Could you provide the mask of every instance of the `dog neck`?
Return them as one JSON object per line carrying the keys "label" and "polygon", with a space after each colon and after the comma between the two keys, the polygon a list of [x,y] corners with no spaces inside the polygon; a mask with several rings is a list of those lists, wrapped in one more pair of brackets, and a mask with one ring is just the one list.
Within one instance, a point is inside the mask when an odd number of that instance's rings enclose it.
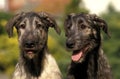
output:
{"label": "dog neck", "polygon": [[36,77],[40,76],[42,71],[44,67],[44,64],[43,63],[45,59],[45,53],[47,53],[48,49],[47,51],[47,47],[45,48],[41,51],[39,52],[38,56],[34,57],[36,58],[31,59],[27,59],[23,58],[23,56],[20,57],[19,63],[20,67],[23,67],[24,68],[24,72],[28,73],[27,74],[25,74],[31,77],[32,75],[32,77]]}
{"label": "dog neck", "polygon": [[[79,63],[74,62],[73,61],[71,62],[71,67],[70,68],[68,74],[73,74],[73,75],[75,79],[78,79],[81,78],[81,79],[88,79],[88,78],[85,78],[89,76],[89,74],[91,75],[91,74],[94,75],[95,73],[94,73],[97,67],[96,67],[97,65],[94,64],[95,63],[98,64],[98,63],[96,63],[97,62],[97,59],[96,59],[97,57],[96,57],[97,54],[96,54],[97,52],[88,52],[88,54],[86,55],[86,57],[83,62]],[[98,48],[96,48],[92,50],[97,50]],[[92,71],[92,72],[88,73],[89,71]],[[78,73],[76,74],[76,73]],[[92,68],[91,67],[92,67]],[[74,70],[74,71],[73,71]],[[78,74],[78,75],[77,75]],[[91,78],[91,77],[90,77]],[[93,77],[92,78],[93,78]]]}
{"label": "dog neck", "polygon": [[[86,57],[85,61],[84,61],[81,63],[76,63],[72,61],[71,63],[72,67],[71,65],[69,72],[67,72],[73,74],[74,78],[77,79],[81,78],[82,79],[97,79],[102,78],[99,76],[103,76],[107,78],[104,79],[111,79],[110,76],[111,78],[110,74],[111,75],[110,67],[109,66],[107,61],[106,63],[106,59],[103,54],[103,49],[102,51],[101,47],[97,47],[92,50],[96,52],[87,52],[89,53]],[[109,72],[106,72],[107,71]]]}

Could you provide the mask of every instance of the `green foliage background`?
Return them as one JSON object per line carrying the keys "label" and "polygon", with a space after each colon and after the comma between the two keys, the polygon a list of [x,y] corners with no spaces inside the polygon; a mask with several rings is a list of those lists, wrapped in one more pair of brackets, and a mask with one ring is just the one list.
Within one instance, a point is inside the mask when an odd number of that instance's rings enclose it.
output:
{"label": "green foliage background", "polygon": [[120,34],[119,36],[120,32],[120,12],[118,12],[114,9],[114,5],[113,7],[111,3],[108,7],[108,9],[107,13],[102,14],[101,16],[105,19],[108,24],[109,30],[111,35],[111,39],[109,39],[106,37],[104,37],[103,48],[105,52],[106,53],[112,68],[114,79],[120,79],[120,74],[119,76],[120,68],[120,59],[119,61],[120,57]]}
{"label": "green foliage background", "polygon": [[[119,62],[120,56],[120,41],[119,43],[120,37],[120,12],[117,12],[112,5],[110,5],[108,6],[108,10],[107,12],[100,15],[101,17],[105,19],[105,20],[108,24],[109,29],[111,34],[111,39],[109,39],[104,33],[103,35],[104,39],[103,43],[103,47],[104,51],[107,56],[109,61],[112,68],[114,79],[120,79],[120,74],[119,76],[120,68],[120,60]],[[13,15],[12,13],[0,12],[0,73],[4,73],[8,75],[9,77],[13,73],[14,69],[19,57],[19,48],[16,34],[16,30],[14,30],[14,37],[9,39],[6,33],[5,29],[5,25],[7,22]],[[65,45],[65,38],[63,26],[64,22],[63,24],[65,18],[62,17],[63,18],[59,17],[61,18],[57,19],[59,25],[62,31],[61,35],[60,36],[55,33],[54,29],[50,28],[49,30],[49,34],[48,43],[49,50],[51,53],[55,58],[56,59],[61,70],[64,78],[65,78],[66,72],[67,72],[67,68],[70,63],[70,59],[71,53],[66,50]],[[75,12],[76,13],[84,12],[86,13],[90,12],[82,6],[82,4],[81,0],[72,0],[72,2],[66,7],[65,14],[61,16],[65,16],[66,17],[67,14]],[[79,4],[77,3],[81,3],[82,8],[79,8]]]}

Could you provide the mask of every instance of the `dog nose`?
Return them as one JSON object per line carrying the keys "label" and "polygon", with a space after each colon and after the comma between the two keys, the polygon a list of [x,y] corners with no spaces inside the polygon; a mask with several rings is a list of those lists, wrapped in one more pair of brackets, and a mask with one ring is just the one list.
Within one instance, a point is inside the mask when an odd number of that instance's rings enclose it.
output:
{"label": "dog nose", "polygon": [[32,41],[29,41],[25,42],[25,47],[27,48],[31,48],[35,47],[35,43]]}
{"label": "dog nose", "polygon": [[67,41],[66,44],[67,47],[70,48],[74,48],[75,43],[72,41],[71,42]]}

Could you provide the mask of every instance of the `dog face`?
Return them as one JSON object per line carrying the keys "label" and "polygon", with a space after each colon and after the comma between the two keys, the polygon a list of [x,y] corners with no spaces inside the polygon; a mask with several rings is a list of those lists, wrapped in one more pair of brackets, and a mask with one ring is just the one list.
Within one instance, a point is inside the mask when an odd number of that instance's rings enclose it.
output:
{"label": "dog face", "polygon": [[77,62],[82,62],[85,58],[88,53],[99,45],[101,41],[100,32],[101,27],[105,33],[109,35],[108,32],[107,25],[104,20],[100,19],[99,17],[95,15],[83,14],[71,14],[69,15],[68,15],[66,20],[65,21],[65,34],[67,38],[66,43],[66,47],[71,50],[73,51],[72,57],[72,61]]}
{"label": "dog face", "polygon": [[60,34],[60,30],[57,26],[55,20],[48,16],[49,15],[43,12],[39,13],[29,12],[27,13],[22,13],[15,16],[14,17],[14,18],[9,21],[6,28],[7,28],[7,30],[9,37],[11,37],[13,32],[13,26],[14,28],[14,25],[17,30],[19,43],[20,45],[20,47],[22,54],[23,57],[28,59],[32,59],[40,54],[41,51],[42,53],[44,49],[42,48],[47,47],[47,42],[48,32],[48,28],[50,27],[54,27],[57,33]]}
{"label": "dog face", "polygon": [[42,19],[36,16],[27,16],[23,18],[23,19],[17,27],[18,35],[19,39],[18,37],[20,43],[20,47],[23,51],[25,53],[23,53],[25,57],[26,57],[31,59],[39,54],[36,54],[43,50],[44,46],[46,46],[47,40],[48,31],[48,27],[46,26],[44,22],[42,22]]}

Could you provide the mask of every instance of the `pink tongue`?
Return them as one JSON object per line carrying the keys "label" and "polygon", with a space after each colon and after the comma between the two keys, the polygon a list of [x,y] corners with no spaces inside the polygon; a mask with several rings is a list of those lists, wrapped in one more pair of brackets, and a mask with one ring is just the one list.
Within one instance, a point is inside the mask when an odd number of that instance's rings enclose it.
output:
{"label": "pink tongue", "polygon": [[31,51],[26,52],[29,54],[30,54],[34,53]]}
{"label": "pink tongue", "polygon": [[73,61],[77,62],[78,61],[79,61],[83,54],[83,52],[81,51],[78,53],[71,56],[73,57],[71,57]]}

